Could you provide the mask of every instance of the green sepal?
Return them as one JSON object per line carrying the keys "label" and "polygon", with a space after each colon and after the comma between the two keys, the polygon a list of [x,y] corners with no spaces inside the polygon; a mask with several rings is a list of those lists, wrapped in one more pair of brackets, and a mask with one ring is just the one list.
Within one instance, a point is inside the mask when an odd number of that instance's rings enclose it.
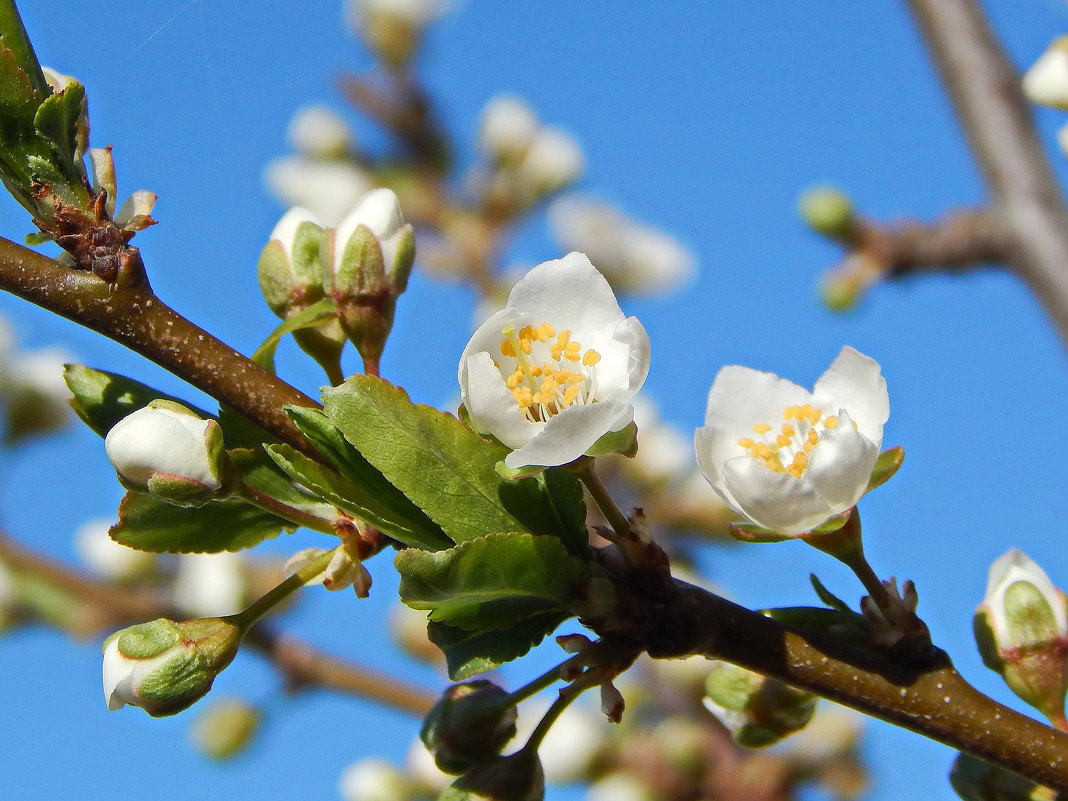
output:
{"label": "green sepal", "polygon": [[[220,491],[187,477],[160,473],[156,473],[147,480],[147,489],[152,495],[168,504],[182,508],[196,508],[210,503],[220,495]],[[123,485],[127,486],[126,482],[122,480]]]}
{"label": "green sepal", "polygon": [[903,464],[905,453],[902,446],[896,446],[880,452],[865,491],[866,493],[884,484],[893,477]]}
{"label": "green sepal", "polygon": [[84,119],[86,109],[85,86],[73,80],[61,92],[50,94],[39,107],[34,118],[34,124],[39,134],[46,138],[52,147],[57,164],[69,183],[79,184],[86,174],[82,159],[87,143],[87,125]]}
{"label": "green sepal", "polygon": [[412,404],[404,390],[373,376],[355,375],[339,386],[324,390],[323,399],[326,415],[366,460],[441,527],[454,542],[464,542],[500,531],[560,535],[558,518],[545,497],[541,485],[534,477],[510,482],[496,473],[496,463],[503,459],[508,450],[481,439],[456,418],[424,405]]}
{"label": "green sepal", "polygon": [[836,532],[843,528],[850,520],[853,515],[856,511],[856,507],[852,507],[829,518],[824,522],[802,536],[806,536],[829,534]]}
{"label": "green sepal", "polygon": [[389,504],[389,498],[368,490],[364,485],[353,482],[286,445],[272,445],[267,448],[267,453],[277,466],[297,482],[315,493],[324,500],[408,546],[437,550],[449,548],[452,544],[443,531],[405,498],[393,508]]}
{"label": "green sepal", "polygon": [[24,237],[25,244],[29,246],[36,246],[51,241],[51,239],[48,235],[38,231],[39,232],[31,232]]}
{"label": "green sepal", "polygon": [[194,508],[180,508],[143,493],[130,492],[123,498],[118,511],[119,521],[109,532],[112,540],[135,549],[159,553],[214,553],[247,549],[284,531],[292,533],[298,526],[237,499],[218,501]]}
{"label": "green sepal", "polygon": [[335,270],[327,270],[327,290],[340,298],[355,298],[362,294],[373,294],[379,292],[385,284],[385,268],[380,242],[368,226],[359,223],[353,231],[346,243],[335,243],[335,247],[342,247],[342,256]]}
{"label": "green sepal", "polygon": [[543,613],[564,611],[586,573],[582,563],[570,556],[561,542],[555,538],[516,533],[498,533],[462,543],[449,550],[434,552],[406,549],[397,554],[395,563],[401,578],[399,593],[401,600],[411,608],[430,611],[429,620],[472,631],[506,630],[532,616]]}
{"label": "green sepal", "polygon": [[149,659],[158,656],[181,641],[180,629],[171,621],[164,618],[131,626],[116,633],[118,640],[117,646],[121,655],[132,659]]}
{"label": "green sepal", "polygon": [[[412,544],[437,550],[450,547],[452,542],[441,528],[368,462],[331,422],[322,411],[303,407],[289,406],[285,410],[296,427],[331,463],[348,483],[337,486],[339,498],[362,508],[386,525],[385,530],[392,528],[400,535],[411,537]],[[286,449],[272,448],[271,458],[288,460],[310,481],[316,480],[316,474],[309,460],[302,461]],[[328,477],[320,477],[320,491],[326,492],[329,487]],[[350,494],[348,484],[355,485],[356,489]],[[339,501],[339,508],[346,509]],[[280,463],[282,470],[288,469]]]}
{"label": "green sepal", "polygon": [[278,346],[281,340],[286,334],[305,329],[316,327],[335,318],[337,309],[333,300],[327,296],[317,301],[300,312],[289,317],[277,326],[253,354],[250,358],[262,367],[270,372],[275,373],[274,357]]}
{"label": "green sepal", "polygon": [[793,536],[780,534],[761,527],[755,524],[743,523],[731,523],[728,527],[728,532],[732,538],[739,542],[750,543],[765,543],[780,542],[797,538]]}
{"label": "green sepal", "polygon": [[629,458],[635,456],[638,451],[638,431],[636,423],[632,422],[618,431],[610,432],[603,435],[586,451],[586,455],[597,456],[617,453]]}
{"label": "green sepal", "polygon": [[432,621],[428,623],[428,638],[445,654],[449,678],[454,681],[459,681],[496,668],[521,657],[570,617],[568,612],[552,611],[531,616],[505,630],[493,631],[471,631]]}
{"label": "green sepal", "polygon": [[814,573],[810,573],[809,579],[819,599],[827,606],[832,609],[840,611],[854,613],[849,605],[830,592],[821,581]]}
{"label": "green sepal", "polygon": [[212,419],[213,415],[195,407],[183,400],[157,390],[149,386],[117,374],[73,364],[65,366],[64,379],[73,396],[70,403],[77,416],[93,431],[103,437],[121,419],[146,406],[153,400],[161,399],[180,404],[203,419]]}

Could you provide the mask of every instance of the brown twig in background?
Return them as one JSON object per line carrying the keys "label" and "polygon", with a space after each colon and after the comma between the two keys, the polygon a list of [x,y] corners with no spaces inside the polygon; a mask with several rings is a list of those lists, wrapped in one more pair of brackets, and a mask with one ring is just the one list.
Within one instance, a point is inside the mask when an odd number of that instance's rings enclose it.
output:
{"label": "brown twig in background", "polygon": [[[403,712],[423,716],[438,699],[435,694],[397,678],[341,659],[261,623],[253,627],[246,638],[246,642],[266,657],[286,677],[288,686],[294,690],[320,688],[373,701]],[[96,631],[109,631],[118,627],[157,618],[182,619],[184,614],[171,606],[150,590],[129,590],[93,579],[25,547],[0,534],[0,562],[17,572],[31,574],[68,593],[90,609],[85,617]]]}

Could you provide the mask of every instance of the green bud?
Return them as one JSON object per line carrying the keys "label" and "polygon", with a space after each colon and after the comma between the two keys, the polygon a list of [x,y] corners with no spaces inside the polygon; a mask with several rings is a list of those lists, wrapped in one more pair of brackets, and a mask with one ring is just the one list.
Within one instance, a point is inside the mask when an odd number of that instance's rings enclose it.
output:
{"label": "green bud", "polygon": [[990,764],[976,757],[962,753],[956,758],[949,777],[953,790],[965,801],[1053,801],[1058,795],[1051,790],[1038,785],[1022,777]]}
{"label": "green bud", "polygon": [[849,197],[838,188],[827,186],[818,186],[806,190],[801,196],[798,203],[798,212],[805,223],[818,233],[837,240],[848,240],[856,233],[856,220],[853,205]]}
{"label": "green bud", "polygon": [[172,715],[185,709],[209,691],[216,675],[230,663],[236,654],[242,634],[237,625],[225,619],[207,618],[177,623],[163,618],[130,627],[108,637],[103,646],[103,681],[106,701],[111,711],[127,705],[139,706],[155,717]]}
{"label": "green bud", "polygon": [[1068,690],[1068,662],[1065,655],[1068,648],[1068,604],[1063,593],[1054,586],[1044,571],[1018,549],[1012,549],[994,562],[990,569],[986,594],[976,613],[974,621],[976,640],[985,665],[1001,675],[1011,689],[1026,702],[1052,719],[1062,719],[1065,695]]}
{"label": "green bud", "polygon": [[453,685],[445,690],[442,696],[425,718],[420,734],[421,739],[435,759],[438,769],[456,776],[496,757],[504,745],[515,736],[517,713],[508,693],[493,683],[485,680],[476,680]]}
{"label": "green bud", "polygon": [[514,754],[497,758],[474,768],[456,781],[439,795],[438,801],[543,801],[545,785],[544,773],[536,752],[524,749]]}
{"label": "green bud", "polygon": [[746,748],[761,748],[770,746],[804,727],[812,717],[816,704],[815,697],[777,681],[736,666],[720,662],[709,675],[705,687],[705,706],[731,730],[736,741]]}
{"label": "green bud", "polygon": [[259,728],[262,717],[260,710],[244,701],[236,698],[226,698],[218,701],[211,706],[196,721],[191,730],[191,738],[196,748],[207,757],[217,760],[227,760],[243,752],[253,740]]}

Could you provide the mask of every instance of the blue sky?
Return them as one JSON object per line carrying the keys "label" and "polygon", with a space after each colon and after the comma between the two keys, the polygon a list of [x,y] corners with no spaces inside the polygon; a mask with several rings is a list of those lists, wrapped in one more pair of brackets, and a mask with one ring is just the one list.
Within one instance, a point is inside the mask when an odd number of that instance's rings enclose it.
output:
{"label": "blue sky", "polygon": [[[668,420],[688,431],[701,422],[708,385],[722,364],[743,363],[810,385],[845,343],[881,361],[892,401],[885,442],[904,445],[908,455],[902,474],[863,503],[867,552],[878,573],[916,580],[924,617],[967,678],[1002,701],[1012,696],[980,663],[971,640],[971,619],[991,561],[1013,544],[1026,550],[1062,586],[1068,585],[1062,528],[1068,512],[1060,462],[1066,443],[1064,404],[1068,386],[1062,347],[1028,291],[1003,272],[925,278],[879,288],[855,313],[837,317],[818,305],[814,282],[839,254],[803,228],[794,212],[797,193],[814,182],[837,182],[874,218],[927,217],[983,199],[983,188],[902,3],[882,0],[859,3],[648,3],[468,0],[432,30],[422,66],[446,121],[470,160],[478,110],[497,91],[515,92],[583,142],[589,166],[582,187],[675,234],[698,253],[701,269],[689,292],[628,304],[650,331],[655,355],[648,385]],[[368,58],[343,27],[337,3],[188,1],[66,0],[22,9],[42,61],[88,85],[96,145],[114,143],[120,194],[144,187],[158,193],[157,226],[137,238],[162,298],[242,351],[250,352],[275,322],[256,294],[255,257],[283,208],[261,188],[264,162],[287,151],[283,131],[294,109],[310,100],[345,109],[330,83],[337,71],[365,68]],[[186,719],[155,721],[134,710],[108,714],[100,697],[97,644],[78,645],[46,632],[28,631],[0,639],[1,798],[38,797],[131,798],[148,789],[158,800],[190,797],[334,798],[337,773],[350,761],[375,752],[400,759],[417,723],[361,702],[318,694],[271,704],[267,730],[250,757],[222,768],[205,764],[185,741]],[[121,494],[94,434],[79,430],[5,457],[0,512],[5,530],[62,559],[74,559],[69,533],[85,518],[111,514]],[[467,292],[417,278],[401,306],[382,372],[423,401],[442,405],[455,395],[455,361],[470,331]],[[807,574],[815,569],[836,593],[855,599],[861,590],[823,556],[791,543],[708,552],[703,561],[710,576],[752,607],[811,603]],[[292,617],[294,630],[366,663],[432,684],[437,679],[390,654],[380,618],[390,599],[390,566],[376,563],[373,600],[356,605],[347,597],[310,598]],[[877,769],[872,799],[951,798],[945,778],[952,752],[889,726],[872,724],[866,752]],[[89,365],[130,374],[201,403],[204,399],[133,355],[8,296],[0,301],[27,346],[61,343]],[[998,0],[987,5],[1017,64],[1026,67],[1068,25],[1068,7],[1053,0]],[[270,698],[278,680],[257,659],[248,657],[222,676],[219,689]],[[559,255],[540,221],[519,232],[508,257],[531,264]],[[16,239],[30,229],[18,205],[0,202],[0,233]],[[313,392],[318,376],[292,357],[281,366],[289,379]],[[1038,120],[1050,148],[1064,115],[1040,110]],[[365,142],[378,141],[369,126],[356,124]]]}

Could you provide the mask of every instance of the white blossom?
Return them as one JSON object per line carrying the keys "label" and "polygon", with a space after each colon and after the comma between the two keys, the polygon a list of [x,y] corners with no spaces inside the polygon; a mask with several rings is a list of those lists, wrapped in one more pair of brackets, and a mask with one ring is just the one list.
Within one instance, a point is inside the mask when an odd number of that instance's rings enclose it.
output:
{"label": "white blossom", "polygon": [[329,107],[318,105],[310,105],[299,109],[290,122],[287,131],[287,136],[294,149],[303,154],[318,159],[330,159],[344,156],[352,147],[353,138],[351,129],[344,119]]}
{"label": "white blossom", "polygon": [[1012,548],[996,560],[990,567],[986,592],[981,606],[998,646],[1004,649],[1035,644],[1021,640],[1021,636],[1036,633],[1034,617],[1029,618],[1030,625],[1021,625],[1020,600],[1006,598],[1014,586],[1021,583],[1028,585],[1036,592],[1028,595],[1026,600],[1033,606],[1037,600],[1034,596],[1040,596],[1048,606],[1052,627],[1047,633],[1047,639],[1068,636],[1068,605],[1064,593],[1057,589],[1043,569],[1019,549]]}
{"label": "white blossom", "polygon": [[1062,36],[1054,40],[1048,48],[1028,70],[1025,74],[1022,83],[1023,91],[1032,102],[1062,110],[1068,110],[1068,36]]}
{"label": "white blossom", "polygon": [[114,580],[126,580],[140,576],[153,567],[157,556],[149,552],[136,550],[116,542],[109,535],[109,530],[114,524],[114,520],[102,518],[85,521],[74,533],[75,545],[81,557],[91,571],[102,577]]}
{"label": "white blossom", "polygon": [[447,12],[450,5],[449,0],[348,0],[348,11],[350,20],[356,29],[362,26],[364,16],[379,14],[399,20],[413,27],[424,27],[437,19]]}
{"label": "white blossom", "polygon": [[566,132],[551,126],[542,126],[536,131],[516,169],[518,175],[538,193],[552,192],[576,180],[584,170],[585,160],[579,144]]}
{"label": "white blossom", "polygon": [[709,393],[705,425],[697,430],[695,440],[698,463],[706,479],[733,510],[759,526],[786,535],[801,535],[856,504],[864,493],[881,446],[883,427],[890,411],[887,390],[877,362],[846,346],[810,391],[776,375],[734,365],[721,368]]}
{"label": "white blossom", "polygon": [[223,552],[212,554],[183,554],[178,557],[178,568],[172,588],[172,600],[175,606],[188,614],[203,617],[227,615],[241,611],[245,604],[247,584],[242,555],[235,553]]}
{"label": "white blossom", "polygon": [[298,206],[306,208],[325,226],[336,226],[362,197],[373,188],[372,180],[365,171],[348,161],[320,160],[301,155],[274,160],[267,167],[264,175],[267,188],[288,206]]}
{"label": "white blossom", "polygon": [[649,367],[649,339],[639,320],[623,314],[607,282],[583,254],[574,253],[535,267],[511,289],[506,307],[492,316],[476,330],[461,356],[458,372],[461,396],[475,428],[492,435],[514,451],[505,458],[506,467],[567,464],[585,453],[604,434],[622,429],[634,419],[630,401],[644,383]]}
{"label": "white blossom", "polygon": [[348,766],[341,774],[338,785],[339,793],[344,801],[410,801],[413,794],[410,780],[403,773],[390,763],[380,758],[373,757],[360,760]]}
{"label": "white blossom", "polygon": [[398,199],[390,189],[379,188],[366,193],[337,226],[334,243],[332,269],[335,275],[340,272],[346,257],[347,246],[357,227],[362,225],[369,229],[380,245],[384,264],[387,271],[393,266],[405,235],[406,226]]}
{"label": "white blossom", "polygon": [[525,101],[517,97],[509,95],[498,95],[490,100],[482,111],[480,128],[479,143],[483,151],[494,159],[511,161],[519,159],[531,143],[539,127],[537,115]]}

